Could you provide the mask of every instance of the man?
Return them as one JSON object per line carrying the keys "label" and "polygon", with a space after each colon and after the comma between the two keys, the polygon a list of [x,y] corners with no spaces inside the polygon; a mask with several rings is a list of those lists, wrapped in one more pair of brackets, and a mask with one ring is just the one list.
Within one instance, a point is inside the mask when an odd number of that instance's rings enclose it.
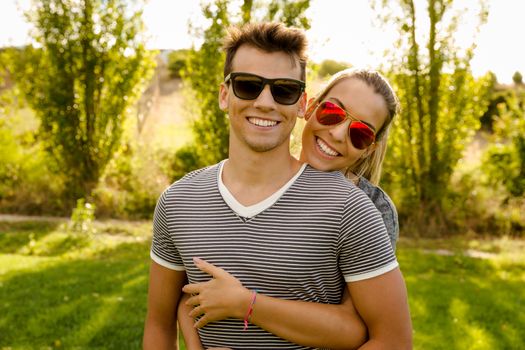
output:
{"label": "man", "polygon": [[[225,269],[239,279],[246,287],[277,298],[336,304],[340,302],[344,278],[357,281],[348,283],[352,297],[369,330],[369,340],[363,348],[397,348],[410,346],[410,330],[398,325],[407,319],[409,308],[399,310],[391,305],[406,303],[406,291],[397,289],[390,294],[384,289],[403,282],[380,216],[369,199],[338,172],[323,173],[301,164],[289,153],[290,135],[298,115],[304,114],[306,103],[304,91],[306,38],[302,32],[276,24],[263,23],[248,26],[232,31],[226,45],[225,81],[220,87],[219,102],[222,109],[228,112],[230,120],[230,144],[229,159],[218,164],[189,174],[166,190],[160,198],[155,213],[147,315],[144,339],[145,349],[166,349],[174,347],[176,336],[176,307],[186,278],[192,283],[205,281],[210,278],[194,265],[193,258],[201,258]],[[211,323],[198,331],[204,347],[222,346],[237,349],[307,349],[284,340],[252,324],[243,332],[243,320],[228,319]]]}

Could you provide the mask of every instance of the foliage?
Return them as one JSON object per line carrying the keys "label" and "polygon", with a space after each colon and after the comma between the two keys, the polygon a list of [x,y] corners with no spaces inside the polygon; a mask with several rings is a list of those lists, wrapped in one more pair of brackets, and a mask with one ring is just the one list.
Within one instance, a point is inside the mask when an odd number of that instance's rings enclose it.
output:
{"label": "foliage", "polygon": [[194,96],[193,101],[198,101],[198,114],[195,118],[192,127],[194,134],[196,155],[200,165],[212,164],[228,156],[228,122],[224,114],[220,109],[217,101],[218,87],[222,80],[222,68],[224,60],[224,54],[221,49],[222,39],[225,35],[225,30],[230,23],[227,0],[218,0],[212,4],[203,5],[204,17],[212,23],[204,32],[202,45],[199,50],[194,49],[190,51],[189,60],[187,68],[182,75],[185,82],[191,89]]}
{"label": "foliage", "polygon": [[[309,28],[309,20],[305,17],[304,12],[309,6],[309,0],[300,0],[292,1],[274,0],[269,3],[250,0],[244,0],[241,6],[234,10],[231,0],[216,0],[211,3],[203,5],[203,14],[210,25],[196,36],[204,41],[199,49],[194,48],[190,52],[186,68],[182,70],[182,76],[186,84],[191,90],[193,101],[198,101],[198,107],[194,115],[193,131],[196,143],[188,148],[195,152],[194,157],[187,157],[187,152],[179,153],[186,158],[181,158],[179,162],[186,171],[195,167],[195,161],[198,160],[198,167],[213,164],[227,157],[228,153],[229,133],[229,124],[224,112],[220,110],[217,100],[218,88],[223,79],[224,54],[221,49],[222,41],[226,34],[226,29],[229,25],[263,19],[282,22],[289,26],[296,26],[302,28]],[[255,13],[267,13],[258,18]],[[184,165],[185,160],[190,164]]]}
{"label": "foliage", "polygon": [[131,12],[126,1],[120,0],[103,1],[97,0],[76,1],[72,0],[44,0],[33,2],[33,6],[26,16],[35,26],[33,37],[39,48],[30,46],[22,50],[14,58],[17,83],[40,119],[40,136],[45,143],[46,149],[58,163],[60,171],[66,175],[71,200],[89,195],[119,145],[128,107],[135,101],[143,85],[151,76],[154,64],[153,53],[146,50],[141,34],[142,28],[141,11]]}
{"label": "foliage", "polygon": [[512,89],[505,88],[501,88],[501,85],[497,85],[496,81],[494,78],[493,88],[490,96],[488,106],[482,117],[479,119],[482,125],[482,129],[491,133],[493,132],[494,119],[500,115],[501,106],[508,104],[507,100],[512,99]]}
{"label": "foliage", "polygon": [[199,168],[201,163],[197,157],[197,150],[194,144],[190,144],[182,147],[177,150],[171,162],[168,173],[170,178],[176,180],[182,178],[187,172],[195,170]]}
{"label": "foliage", "polygon": [[145,145],[130,143],[122,147],[108,165],[105,171],[93,193],[93,202],[97,208],[97,217],[103,217],[145,219],[151,219],[159,194],[169,185],[170,181],[165,174],[169,172],[169,165],[163,153]]}
{"label": "foliage", "polygon": [[511,98],[507,100],[507,105],[500,104],[500,115],[495,121],[493,143],[488,149],[484,156],[483,168],[487,175],[487,182],[492,186],[502,186],[511,197],[521,197],[525,195],[525,94],[520,98],[514,91]]}
{"label": "foliage", "polygon": [[[4,120],[4,125],[0,127],[0,212],[35,215],[70,216],[72,207],[71,202],[66,200],[68,188],[53,159],[44,150],[40,141],[35,136],[34,131],[38,126],[38,122],[29,109],[14,109]],[[128,133],[133,125],[126,125],[126,134],[122,137],[128,141],[119,148],[105,169],[103,174],[89,200],[96,208],[96,217],[133,218],[151,218],[158,196],[171,180],[165,175],[170,173],[170,159],[166,159],[166,154],[172,150],[161,152],[150,144],[144,145],[138,144]],[[135,120],[129,119],[130,124]]]}
{"label": "foliage", "polygon": [[94,233],[93,223],[95,219],[95,206],[87,201],[83,198],[77,200],[77,206],[73,209],[70,220],[70,228],[73,232],[77,233],[86,234],[90,234]]}
{"label": "foliage", "polygon": [[[146,312],[147,284],[151,231],[149,222],[94,222],[97,231],[90,240],[78,235],[69,235],[60,222],[0,222],[0,332],[0,348],[27,349],[55,348],[74,349],[140,349]],[[432,240],[401,240],[398,245],[397,255],[407,284],[414,334],[414,349],[474,349],[478,350],[519,349],[525,344],[525,321],[522,315],[522,306],[525,299],[525,241],[512,239],[485,240],[478,237]]]}
{"label": "foliage", "polygon": [[56,164],[45,151],[33,132],[35,120],[30,111],[26,109],[20,109],[8,103],[5,110],[9,110],[0,121],[0,211],[30,214],[58,214],[66,207],[61,196],[64,191],[64,180],[57,172]]}
{"label": "foliage", "polygon": [[288,27],[294,27],[306,29],[310,29],[310,20],[305,15],[305,11],[310,7],[310,0],[296,0],[292,1],[284,0],[272,0],[268,7],[268,13],[265,20],[269,21],[282,22]]}
{"label": "foliage", "polygon": [[[6,115],[8,112],[8,106],[12,104],[13,95],[9,85],[10,85],[10,81],[11,73],[9,67],[10,60],[9,57],[10,48],[0,48],[0,115]],[[0,128],[2,125],[3,121],[4,120],[0,119]]]}
{"label": "foliage", "polygon": [[181,71],[185,69],[188,57],[189,50],[185,49],[179,49],[181,50],[176,50],[169,53],[168,58],[168,69],[170,73],[170,78],[181,78]]}
{"label": "foliage", "polygon": [[523,78],[522,74],[518,71],[516,71],[513,75],[513,77],[512,78],[515,85],[523,85]]}
{"label": "foliage", "polygon": [[[493,80],[488,76],[477,80],[472,77],[470,66],[474,45],[463,51],[454,40],[454,34],[459,31],[465,14],[454,7],[454,1],[430,0],[425,1],[429,19],[427,29],[418,25],[422,10],[411,0],[401,0],[393,2],[382,1],[382,8],[390,11],[390,15],[381,19],[397,28],[400,34],[388,68],[391,80],[400,98],[402,109],[401,114],[396,118],[390,140],[390,152],[387,158],[386,169],[392,189],[406,214],[421,218],[423,226],[427,220],[435,220],[437,229],[445,230],[447,224],[444,209],[448,186],[455,167],[462,156],[465,145],[469,144],[475,132],[479,127],[479,119],[485,110]],[[482,0],[478,12],[479,24],[485,23],[488,13]],[[384,16],[385,11],[378,11]]]}
{"label": "foliage", "polygon": [[341,62],[336,61],[331,59],[327,59],[322,61],[319,67],[319,71],[318,73],[320,77],[325,77],[330,76],[340,71],[350,67],[351,65],[347,63]]}

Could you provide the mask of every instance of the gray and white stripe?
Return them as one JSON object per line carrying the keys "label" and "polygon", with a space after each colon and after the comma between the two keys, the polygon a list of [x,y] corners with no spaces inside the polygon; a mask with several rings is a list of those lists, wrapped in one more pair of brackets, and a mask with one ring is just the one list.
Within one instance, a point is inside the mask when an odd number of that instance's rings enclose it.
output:
{"label": "gray and white stripe", "polygon": [[[368,197],[360,190],[344,178],[340,172],[320,172],[309,166],[272,206],[249,219],[239,217],[225,202],[217,188],[218,165],[192,172],[168,188],[159,199],[154,218],[154,232],[151,255],[157,263],[172,269],[185,270],[191,283],[205,281],[210,278],[193,266],[192,257],[199,257],[220,267],[236,276],[246,287],[277,298],[336,304],[340,302],[345,281],[350,282],[373,277],[394,269],[397,265],[381,216]],[[229,319],[208,325],[199,331],[204,347],[221,346],[236,349],[309,349],[281,339],[253,325],[244,333],[242,320]]]}

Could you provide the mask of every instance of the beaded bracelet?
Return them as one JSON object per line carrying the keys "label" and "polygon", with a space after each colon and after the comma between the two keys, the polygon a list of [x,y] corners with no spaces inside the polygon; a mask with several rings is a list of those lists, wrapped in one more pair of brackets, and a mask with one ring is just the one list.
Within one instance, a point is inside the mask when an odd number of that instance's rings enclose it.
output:
{"label": "beaded bracelet", "polygon": [[251,302],[245,317],[244,320],[244,327],[243,331],[246,331],[248,327],[248,323],[251,316],[253,312],[253,307],[256,301],[257,293],[258,291],[255,289],[252,296]]}

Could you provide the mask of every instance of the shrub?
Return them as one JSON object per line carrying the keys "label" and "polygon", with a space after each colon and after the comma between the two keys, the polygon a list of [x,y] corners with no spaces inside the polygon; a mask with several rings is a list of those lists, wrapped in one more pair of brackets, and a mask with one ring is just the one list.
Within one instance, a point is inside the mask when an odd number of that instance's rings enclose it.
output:
{"label": "shrub", "polygon": [[190,144],[182,147],[178,150],[172,158],[170,162],[170,167],[167,173],[171,180],[177,180],[181,178],[186,174],[191,171],[198,169],[204,166],[198,157],[196,148],[194,144]]}
{"label": "shrub", "polygon": [[112,160],[93,194],[93,200],[97,207],[97,216],[130,219],[151,219],[158,197],[169,184],[169,180],[162,170],[163,159],[160,152],[139,145],[133,146],[125,145]]}
{"label": "shrub", "polygon": [[0,121],[0,211],[27,214],[65,215],[72,204],[63,200],[64,188],[64,178],[60,172],[53,172],[55,164],[44,150],[42,145],[32,130],[24,130],[27,124],[31,124],[32,115],[23,115],[18,111]]}
{"label": "shrub", "polygon": [[347,63],[335,61],[335,60],[328,59],[323,61],[322,61],[319,67],[319,71],[318,73],[320,77],[323,77],[330,76],[338,72],[347,68],[351,67],[351,65]]}
{"label": "shrub", "polygon": [[168,69],[170,73],[170,78],[181,78],[181,71],[186,69],[187,62],[188,58],[189,50],[185,49],[177,50],[171,52],[168,56]]}

